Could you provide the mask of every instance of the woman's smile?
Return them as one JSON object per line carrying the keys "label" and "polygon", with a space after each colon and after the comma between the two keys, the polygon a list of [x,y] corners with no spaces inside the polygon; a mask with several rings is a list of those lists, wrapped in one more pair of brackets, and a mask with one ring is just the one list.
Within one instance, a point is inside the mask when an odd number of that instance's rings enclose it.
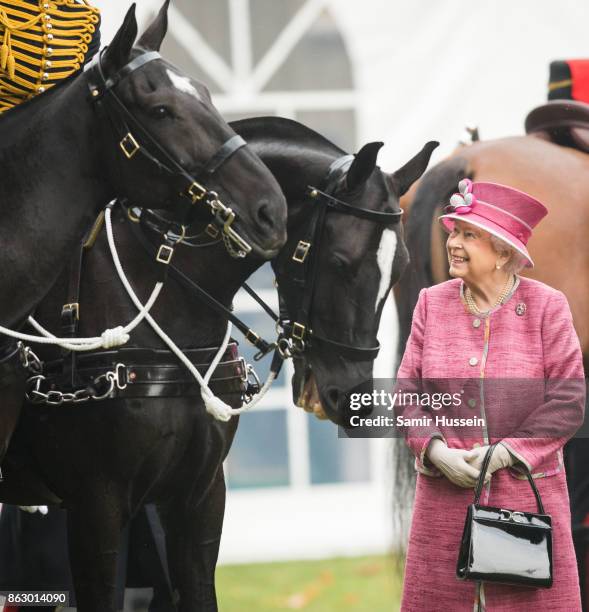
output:
{"label": "woman's smile", "polygon": [[463,264],[469,261],[469,258],[453,254],[451,255],[450,256],[450,264],[453,265],[458,265]]}

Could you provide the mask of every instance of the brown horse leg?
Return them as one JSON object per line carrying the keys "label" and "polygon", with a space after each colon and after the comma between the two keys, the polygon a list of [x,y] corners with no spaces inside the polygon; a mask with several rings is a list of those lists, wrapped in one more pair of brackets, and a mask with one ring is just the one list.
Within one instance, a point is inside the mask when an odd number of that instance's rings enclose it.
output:
{"label": "brown horse leg", "polygon": [[86,493],[79,496],[75,506],[68,508],[68,540],[70,560],[77,601],[78,612],[116,612],[116,581],[118,553],[124,520],[118,496],[112,494],[108,486],[103,487],[94,487]]}
{"label": "brown horse leg", "polygon": [[180,504],[176,507],[167,507],[168,513],[165,523],[169,564],[172,582],[179,594],[178,612],[218,612],[215,585],[215,571],[219,549],[225,506],[225,485],[222,468],[219,467],[216,478],[207,495],[198,507]]}

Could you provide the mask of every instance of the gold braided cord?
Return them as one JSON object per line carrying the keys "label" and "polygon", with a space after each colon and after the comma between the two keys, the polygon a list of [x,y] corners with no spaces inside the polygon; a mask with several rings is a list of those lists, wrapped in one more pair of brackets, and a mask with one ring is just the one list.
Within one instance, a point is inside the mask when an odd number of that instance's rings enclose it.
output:
{"label": "gold braided cord", "polygon": [[81,68],[100,19],[99,10],[84,0],[80,3],[73,0],[0,0],[0,114],[46,90]]}
{"label": "gold braided cord", "polygon": [[[41,55],[41,50],[40,48],[18,40],[13,37],[12,42],[13,51],[15,47],[27,52],[27,57],[30,61],[30,53],[34,54]],[[58,48],[53,48],[52,57],[59,56],[71,56],[73,51],[69,48],[60,49]],[[83,61],[85,54],[89,47],[85,44],[80,45],[80,51],[78,55],[80,61]]]}
{"label": "gold braided cord", "polygon": [[17,86],[11,84],[6,87],[8,92],[15,95],[16,96],[20,96],[24,95],[28,93],[27,90]]}
{"label": "gold braided cord", "polygon": [[[24,63],[28,63],[31,61],[30,54],[20,52],[15,50],[13,45],[13,54],[16,59]],[[71,63],[69,60],[61,61],[55,59],[52,63],[53,68],[66,68],[70,67]],[[78,59],[80,63],[84,61],[84,57],[81,53]],[[63,53],[65,55],[71,52],[68,51],[64,50]],[[54,56],[58,55],[54,51]],[[24,70],[25,66],[23,65],[22,69]],[[29,51],[31,52],[32,47]]]}
{"label": "gold braided cord", "polygon": [[[25,29],[30,27],[35,23],[40,20],[41,16],[40,14],[32,17],[29,13],[20,12],[20,11],[11,10],[11,7],[2,7],[0,10],[0,22],[4,27],[8,27],[10,30],[15,31],[19,29]],[[17,21],[13,21],[11,17],[17,17],[24,20],[24,22]]]}

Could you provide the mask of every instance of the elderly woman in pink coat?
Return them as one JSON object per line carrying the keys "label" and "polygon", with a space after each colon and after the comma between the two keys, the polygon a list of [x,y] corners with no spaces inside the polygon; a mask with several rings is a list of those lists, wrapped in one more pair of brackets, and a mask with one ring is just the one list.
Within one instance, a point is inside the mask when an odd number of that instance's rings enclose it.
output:
{"label": "elderly woman in pink coat", "polygon": [[[402,610],[409,612],[581,611],[577,569],[571,534],[569,504],[563,461],[563,446],[582,424],[585,399],[581,351],[565,295],[545,284],[517,275],[524,266],[534,266],[526,245],[534,227],[548,212],[539,201],[510,187],[488,183],[473,183],[465,178],[440,220],[448,233],[447,248],[451,280],[421,291],[413,316],[411,333],[398,373],[398,380],[424,381],[428,379],[453,381],[467,379],[472,382],[460,412],[462,417],[469,409],[475,425],[465,429],[437,426],[405,428],[406,441],[416,457],[417,480],[414,510],[407,554]],[[536,503],[529,484],[518,467],[523,463],[531,470],[545,507],[553,521],[553,586],[545,590],[491,583],[461,581],[456,578],[456,564],[467,507],[473,500],[473,491],[488,445],[499,441],[486,475],[492,474],[483,491],[482,504],[535,512]],[[490,383],[509,378],[510,397]],[[521,381],[525,392],[517,395],[518,386],[511,379]],[[580,383],[563,388],[563,380]]]}

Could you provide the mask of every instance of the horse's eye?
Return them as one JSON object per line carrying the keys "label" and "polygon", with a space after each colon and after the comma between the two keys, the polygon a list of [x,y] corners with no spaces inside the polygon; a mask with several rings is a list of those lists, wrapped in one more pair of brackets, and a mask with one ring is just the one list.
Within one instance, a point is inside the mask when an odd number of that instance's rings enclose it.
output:
{"label": "horse's eye", "polygon": [[152,114],[155,118],[164,119],[162,118],[167,118],[172,116],[172,114],[170,110],[167,106],[163,105],[158,105],[152,109]]}

